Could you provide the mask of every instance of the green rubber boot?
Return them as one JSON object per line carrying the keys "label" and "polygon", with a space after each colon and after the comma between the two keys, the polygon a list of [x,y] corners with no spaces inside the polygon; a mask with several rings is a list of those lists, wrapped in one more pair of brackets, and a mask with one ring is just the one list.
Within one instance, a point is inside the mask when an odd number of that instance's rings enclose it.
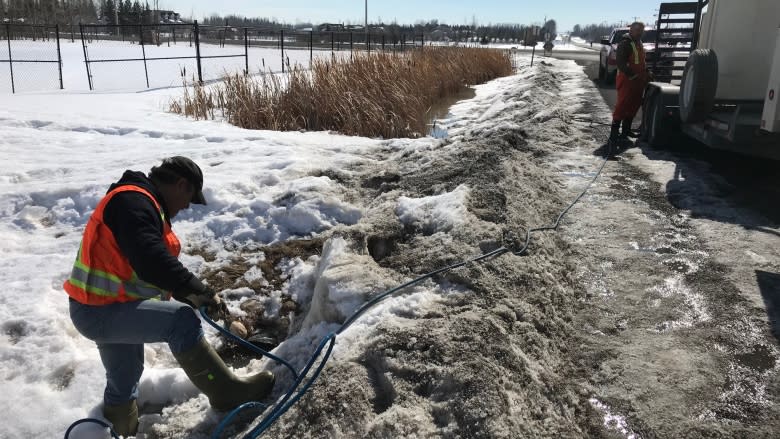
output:
{"label": "green rubber boot", "polygon": [[113,424],[112,429],[119,435],[125,437],[135,436],[138,428],[138,407],[135,399],[124,404],[115,406],[109,405],[104,405],[103,414],[106,419]]}
{"label": "green rubber boot", "polygon": [[237,377],[225,364],[210,344],[202,337],[192,349],[174,356],[195,386],[208,396],[212,408],[221,411],[227,411],[249,401],[261,401],[271,394],[275,381],[274,376],[270,371],[264,371],[249,377]]}

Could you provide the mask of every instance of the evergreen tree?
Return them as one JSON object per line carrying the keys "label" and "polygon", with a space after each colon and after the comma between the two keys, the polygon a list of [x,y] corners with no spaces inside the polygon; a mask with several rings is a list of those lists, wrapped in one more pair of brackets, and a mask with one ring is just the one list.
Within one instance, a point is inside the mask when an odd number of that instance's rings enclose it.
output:
{"label": "evergreen tree", "polygon": [[555,40],[557,36],[557,24],[555,20],[551,19],[544,23],[542,33],[544,37],[548,32],[549,34],[550,40]]}
{"label": "evergreen tree", "polygon": [[134,24],[138,24],[142,23],[141,18],[142,12],[142,8],[139,2],[135,0],[132,5],[130,13],[130,23]]}
{"label": "evergreen tree", "polygon": [[131,4],[130,0],[121,1],[123,0],[118,0],[118,6],[119,24],[125,25],[130,23],[130,20],[129,20],[132,8],[132,4]]}
{"label": "evergreen tree", "polygon": [[104,23],[107,24],[113,25],[117,24],[116,19],[116,5],[113,0],[101,0],[100,13]]}

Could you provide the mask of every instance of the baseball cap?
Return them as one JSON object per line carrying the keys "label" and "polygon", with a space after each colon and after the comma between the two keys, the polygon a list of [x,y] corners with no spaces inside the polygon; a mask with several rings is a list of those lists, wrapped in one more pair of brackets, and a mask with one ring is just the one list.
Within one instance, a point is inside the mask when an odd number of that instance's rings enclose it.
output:
{"label": "baseball cap", "polygon": [[201,170],[196,163],[186,157],[178,156],[165,158],[162,163],[161,168],[174,173],[189,181],[194,186],[195,190],[191,203],[205,205],[207,204],[202,192],[203,184],[203,175]]}

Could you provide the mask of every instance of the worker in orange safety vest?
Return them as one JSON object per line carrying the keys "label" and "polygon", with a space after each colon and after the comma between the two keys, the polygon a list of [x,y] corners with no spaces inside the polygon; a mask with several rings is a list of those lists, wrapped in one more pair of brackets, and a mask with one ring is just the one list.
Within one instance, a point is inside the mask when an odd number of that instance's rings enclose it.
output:
{"label": "worker in orange safety vest", "polygon": [[625,145],[630,137],[636,137],[631,130],[633,120],[642,104],[644,89],[653,76],[648,72],[644,48],[642,44],[642,36],[644,32],[644,24],[640,22],[633,22],[630,27],[628,34],[624,35],[619,44],[616,53],[616,58],[618,71],[616,81],[617,95],[617,102],[613,114],[613,118],[610,135],[610,143],[614,146]]}
{"label": "worker in orange safety vest", "polygon": [[274,375],[267,370],[245,378],[236,377],[205,338],[196,309],[205,305],[220,306],[220,299],[212,289],[205,285],[177,259],[182,247],[171,227],[171,219],[192,203],[205,205],[202,170],[187,157],[176,156],[165,159],[160,166],[153,167],[148,177],[141,172],[127,170],[99,202],[88,220],[71,274],[63,286],[69,297],[69,311],[74,326],[82,335],[96,343],[106,374],[103,413],[117,434],[127,437],[135,435],[138,427],[138,384],[144,368],[144,343],[166,342],[178,362],[192,382],[207,396],[212,407],[217,410],[229,410],[245,402],[262,400],[270,394],[274,384]]}

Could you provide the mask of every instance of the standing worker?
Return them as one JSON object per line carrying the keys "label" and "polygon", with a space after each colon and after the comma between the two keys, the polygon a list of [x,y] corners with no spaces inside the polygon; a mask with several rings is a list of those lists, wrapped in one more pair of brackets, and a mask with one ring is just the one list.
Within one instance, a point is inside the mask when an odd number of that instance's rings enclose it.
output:
{"label": "standing worker", "polygon": [[148,177],[141,172],[127,170],[119,181],[111,185],[107,193],[97,205],[87,224],[72,272],[63,287],[70,297],[69,304],[71,320],[82,335],[96,342],[106,374],[103,414],[121,436],[134,436],[138,426],[138,383],[144,367],[144,343],[167,342],[174,356],[194,384],[208,396],[212,409],[229,410],[245,402],[263,399],[269,395],[274,385],[274,376],[268,370],[246,378],[236,377],[206,340],[195,309],[205,305],[218,308],[221,304],[218,296],[178,261],[180,243],[171,228],[170,220],[192,203],[205,205],[202,171],[191,159],[178,156],[165,159],[160,166],[153,167]]}
{"label": "standing worker", "polygon": [[616,51],[616,59],[618,71],[616,84],[617,92],[617,102],[614,110],[610,136],[610,144],[614,146],[622,142],[628,141],[628,137],[636,137],[631,131],[631,126],[634,118],[642,104],[642,99],[645,88],[651,76],[647,70],[645,53],[642,41],[642,36],[644,32],[644,24],[640,22],[635,22],[630,25],[628,34],[623,36]]}

